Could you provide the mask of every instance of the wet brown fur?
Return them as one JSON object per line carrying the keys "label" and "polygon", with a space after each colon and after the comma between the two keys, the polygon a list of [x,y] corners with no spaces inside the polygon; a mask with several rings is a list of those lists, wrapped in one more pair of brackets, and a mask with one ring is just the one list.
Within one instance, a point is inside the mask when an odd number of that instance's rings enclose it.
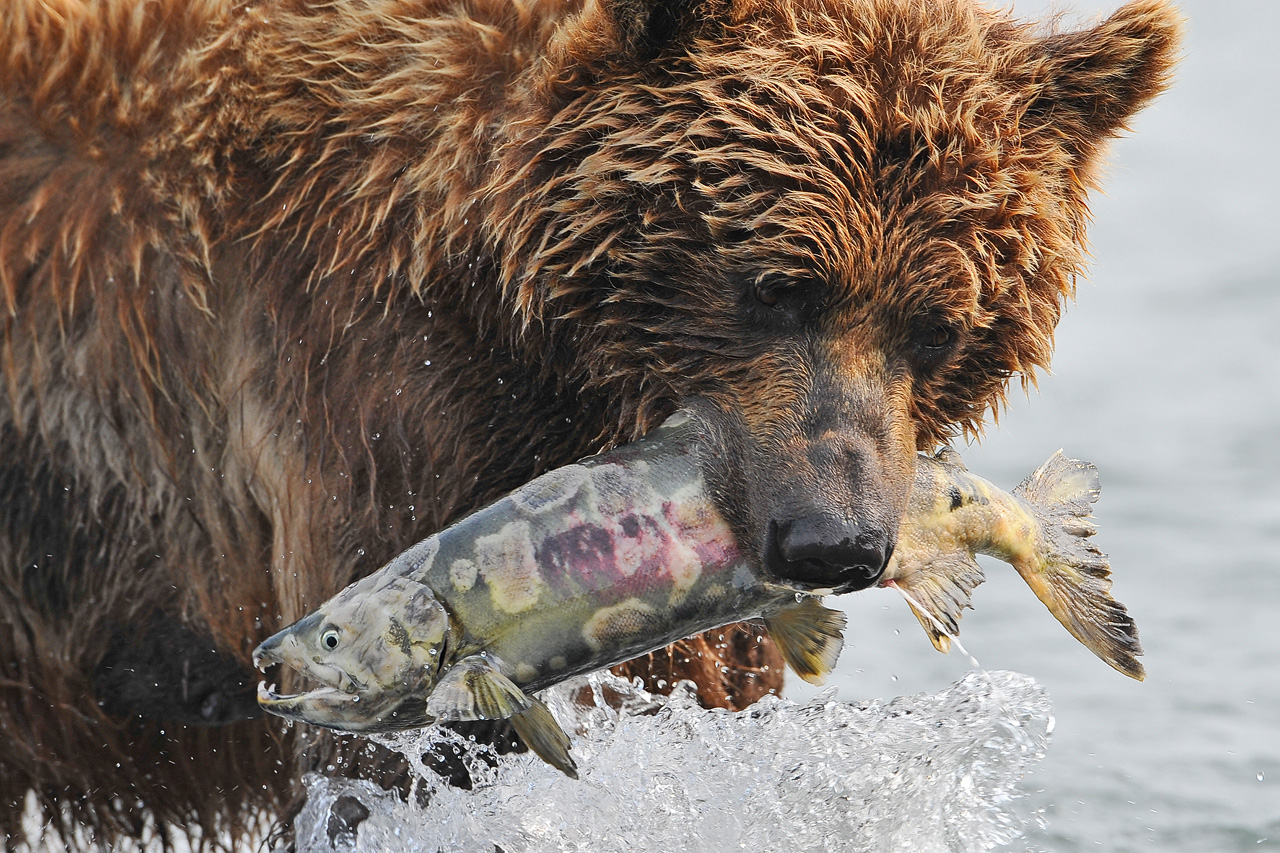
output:
{"label": "wet brown fur", "polygon": [[[823,475],[831,456],[859,454],[884,495],[866,511],[895,527],[914,450],[980,427],[1015,377],[1026,381],[1049,362],[1054,327],[1082,263],[1087,198],[1105,141],[1166,84],[1179,31],[1176,15],[1159,0],[1137,0],[1092,30],[1044,35],[962,0],[719,0],[589,5],[503,0],[344,0],[323,4],[218,0],[11,0],[0,7],[0,723],[0,829],[17,839],[24,797],[32,790],[56,831],[87,827],[102,843],[176,825],[240,837],[292,796],[300,771],[326,765],[335,747],[257,719],[204,728],[147,717],[147,692],[97,697],[119,674],[103,661],[145,659],[134,647],[179,643],[191,668],[246,667],[254,644],[411,543],[541,472],[640,433],[683,401],[698,398],[737,419],[750,445],[738,525],[749,532],[771,511],[751,496],[778,476],[838,507],[862,490]],[[627,669],[659,679],[695,674],[706,701],[739,707],[780,684],[780,661],[751,628],[722,642],[717,634]],[[184,677],[154,694],[182,719],[201,710]],[[357,756],[375,776],[398,768]]]}

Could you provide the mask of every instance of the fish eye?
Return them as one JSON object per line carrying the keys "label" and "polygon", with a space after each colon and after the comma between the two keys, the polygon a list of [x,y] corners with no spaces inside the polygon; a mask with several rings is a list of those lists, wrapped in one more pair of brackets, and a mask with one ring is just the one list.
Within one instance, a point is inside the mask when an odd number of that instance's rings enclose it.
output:
{"label": "fish eye", "polygon": [[329,628],[322,633],[320,637],[320,643],[323,648],[332,651],[339,645],[339,631],[335,628]]}

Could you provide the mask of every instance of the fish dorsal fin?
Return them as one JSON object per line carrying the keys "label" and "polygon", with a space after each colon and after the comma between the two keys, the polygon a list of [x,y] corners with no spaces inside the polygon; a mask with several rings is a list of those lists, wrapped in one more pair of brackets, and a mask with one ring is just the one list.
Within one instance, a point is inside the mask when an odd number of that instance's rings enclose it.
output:
{"label": "fish dorsal fin", "polygon": [[533,700],[499,670],[488,656],[478,654],[464,658],[450,667],[434,688],[427,700],[427,712],[441,722],[506,719],[527,710]]}
{"label": "fish dorsal fin", "polygon": [[788,665],[803,679],[814,684],[822,684],[827,676],[834,668],[843,645],[843,630],[847,621],[843,612],[824,607],[818,598],[806,596],[792,604],[786,604],[764,615],[768,631]]}
{"label": "fish dorsal fin", "polygon": [[934,454],[933,459],[944,464],[957,468],[962,471],[968,471],[960,454],[949,446],[943,446]]}
{"label": "fish dorsal fin", "polygon": [[964,608],[972,608],[970,601],[971,592],[986,579],[976,560],[966,553],[960,553],[919,566],[916,570],[905,573],[905,577],[893,579],[893,583],[909,594],[908,604],[929,637],[935,648],[945,654],[950,651],[951,637],[959,634],[959,622]]}
{"label": "fish dorsal fin", "polygon": [[549,764],[573,779],[578,779],[577,765],[569,753],[570,739],[560,726],[544,703],[535,698],[530,697],[530,708],[512,717],[511,722],[524,743],[536,754]]}
{"label": "fish dorsal fin", "polygon": [[1061,516],[1070,514],[1085,519],[1089,516],[1100,492],[1100,479],[1096,467],[1087,461],[1072,459],[1059,450],[1021,483],[1012,490],[1012,494],[1050,514]]}

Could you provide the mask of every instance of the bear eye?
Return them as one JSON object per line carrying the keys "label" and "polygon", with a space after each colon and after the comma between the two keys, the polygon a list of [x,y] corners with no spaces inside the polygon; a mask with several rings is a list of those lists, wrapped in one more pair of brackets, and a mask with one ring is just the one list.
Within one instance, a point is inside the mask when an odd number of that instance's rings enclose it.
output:
{"label": "bear eye", "polygon": [[329,628],[322,633],[320,637],[320,643],[323,648],[330,651],[336,649],[339,644],[339,631],[335,628]]}
{"label": "bear eye", "polygon": [[927,350],[935,352],[948,348],[954,343],[956,336],[955,330],[946,325],[938,324],[926,329],[921,338],[921,345]]}
{"label": "bear eye", "polygon": [[778,287],[763,283],[755,286],[755,297],[759,303],[767,307],[777,307],[779,300],[779,292]]}

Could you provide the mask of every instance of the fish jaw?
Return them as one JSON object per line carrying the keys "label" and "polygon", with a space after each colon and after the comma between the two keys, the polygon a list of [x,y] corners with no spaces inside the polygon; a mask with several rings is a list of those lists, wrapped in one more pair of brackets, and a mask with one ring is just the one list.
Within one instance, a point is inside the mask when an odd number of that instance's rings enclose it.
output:
{"label": "fish jaw", "polygon": [[396,730],[424,725],[432,721],[415,704],[397,696],[365,697],[327,686],[294,695],[284,695],[276,692],[274,685],[268,687],[265,682],[259,682],[257,697],[258,703],[265,711],[290,721],[307,723],[346,732],[365,733]]}
{"label": "fish jaw", "polygon": [[431,692],[446,653],[446,639],[452,627],[447,613],[425,584],[399,574],[379,572],[352,585],[309,615],[262,642],[253,653],[254,666],[265,672],[268,667],[279,664],[320,685],[316,690],[285,696],[262,684],[258,693],[259,705],[266,711],[289,719],[346,731],[386,731],[428,724],[424,697]]}
{"label": "fish jaw", "polygon": [[412,704],[403,693],[388,691],[377,686],[359,682],[343,669],[308,656],[302,637],[314,629],[311,616],[263,641],[253,654],[254,665],[262,671],[277,664],[289,667],[304,677],[321,683],[320,687],[296,694],[282,694],[264,681],[258,684],[257,702],[264,711],[294,722],[302,722],[347,732],[366,733],[411,727],[429,722],[422,713],[397,713],[398,706]]}
{"label": "fish jaw", "polygon": [[264,672],[272,665],[283,665],[314,681],[319,681],[322,686],[299,694],[280,694],[273,683],[269,688],[264,680],[258,684],[257,703],[265,711],[295,722],[305,722],[346,731],[366,731],[369,713],[377,714],[376,702],[367,702],[361,707],[361,686],[339,667],[323,664],[308,657],[294,625],[270,637],[256,648],[252,659],[255,667]]}

